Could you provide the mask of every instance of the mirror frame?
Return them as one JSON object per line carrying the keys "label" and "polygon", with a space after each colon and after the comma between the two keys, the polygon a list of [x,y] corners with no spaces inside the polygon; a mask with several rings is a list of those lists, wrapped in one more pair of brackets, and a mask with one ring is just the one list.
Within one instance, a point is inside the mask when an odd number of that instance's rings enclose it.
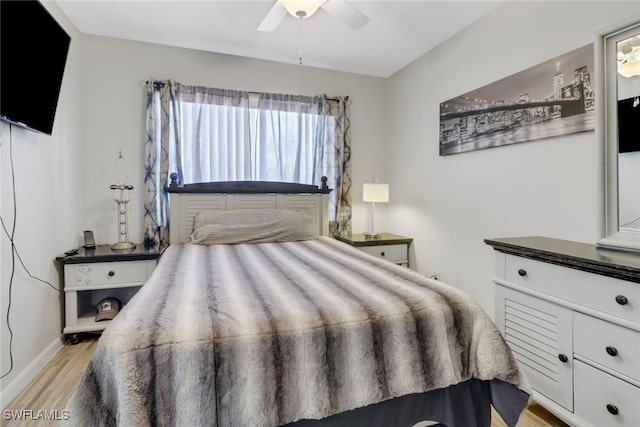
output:
{"label": "mirror frame", "polygon": [[597,242],[597,246],[609,249],[640,251],[640,231],[620,230],[619,217],[618,170],[618,162],[617,89],[617,62],[610,63],[606,61],[612,57],[617,59],[617,49],[610,44],[626,38],[623,34],[633,30],[640,31],[640,15],[622,25],[599,34],[595,48],[595,58],[601,72],[597,80],[600,96],[596,96],[597,121],[598,125],[597,139],[604,142],[604,184],[605,206],[604,212],[605,228],[605,237]]}

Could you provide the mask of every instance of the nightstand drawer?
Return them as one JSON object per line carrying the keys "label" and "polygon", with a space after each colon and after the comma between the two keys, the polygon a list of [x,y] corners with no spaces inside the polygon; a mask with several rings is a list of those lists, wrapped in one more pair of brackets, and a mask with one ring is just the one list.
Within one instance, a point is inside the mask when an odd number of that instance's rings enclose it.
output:
{"label": "nightstand drawer", "polygon": [[583,357],[612,370],[640,381],[640,332],[607,322],[578,312],[574,312],[574,352],[577,357]]}
{"label": "nightstand drawer", "polygon": [[67,265],[65,271],[66,278],[65,283],[65,287],[77,287],[88,286],[109,285],[127,283],[143,283],[148,279],[147,261],[127,261],[125,262],[115,262],[93,263]]}
{"label": "nightstand drawer", "polygon": [[403,262],[407,260],[407,245],[400,244],[396,245],[387,245],[371,246],[359,247],[359,249],[365,252],[380,258],[383,258],[393,262]]}

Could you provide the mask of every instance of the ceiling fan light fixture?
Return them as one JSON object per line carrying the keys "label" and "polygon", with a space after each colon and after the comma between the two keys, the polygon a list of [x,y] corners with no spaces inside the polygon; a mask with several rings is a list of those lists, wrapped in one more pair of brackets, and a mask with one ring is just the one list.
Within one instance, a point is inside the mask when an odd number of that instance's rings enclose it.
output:
{"label": "ceiling fan light fixture", "polygon": [[297,18],[302,19],[308,18],[314,14],[325,0],[280,0],[280,3],[284,6],[288,13]]}
{"label": "ceiling fan light fixture", "polygon": [[636,76],[640,76],[640,48],[626,49],[622,48],[618,53],[618,73],[623,76],[629,78]]}
{"label": "ceiling fan light fixture", "polygon": [[632,60],[628,60],[625,62],[618,64],[618,73],[627,78],[630,78],[636,76],[640,76],[640,59],[636,59]]}
{"label": "ceiling fan light fixture", "polygon": [[640,76],[640,36],[635,36],[617,43],[617,55],[618,63],[617,70],[619,74],[627,78],[638,76]]}

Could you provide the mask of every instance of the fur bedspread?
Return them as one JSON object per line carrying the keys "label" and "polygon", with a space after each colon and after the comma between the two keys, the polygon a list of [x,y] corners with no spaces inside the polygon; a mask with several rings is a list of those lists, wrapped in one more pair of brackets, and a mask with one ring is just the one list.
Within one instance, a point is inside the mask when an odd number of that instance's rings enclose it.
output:
{"label": "fur bedspread", "polygon": [[[492,321],[468,295],[454,288],[384,260],[380,260],[333,239],[322,238],[300,242],[202,246],[189,244],[169,246],[152,276],[106,330],[99,341],[95,354],[69,403],[70,418],[65,425],[173,426],[274,427],[301,419],[316,419],[400,396],[442,388],[470,379],[499,379],[530,395],[529,385],[517,367],[516,361]],[[525,408],[511,408],[519,416]]]}

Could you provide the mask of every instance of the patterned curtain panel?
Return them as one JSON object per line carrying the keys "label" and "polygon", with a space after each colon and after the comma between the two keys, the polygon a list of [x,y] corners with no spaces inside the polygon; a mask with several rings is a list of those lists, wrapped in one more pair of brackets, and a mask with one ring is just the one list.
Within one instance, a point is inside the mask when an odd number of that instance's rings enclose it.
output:
{"label": "patterned curtain panel", "polygon": [[349,236],[352,232],[352,214],[351,191],[352,182],[351,177],[351,137],[349,104],[349,97],[329,98],[325,96],[323,104],[323,113],[335,122],[334,131],[334,170],[332,174],[327,176],[333,177],[334,187],[331,210],[333,218],[330,227],[331,233],[340,235]]}
{"label": "patterned curtain panel", "polygon": [[169,161],[170,95],[170,82],[148,81],[147,87],[145,147],[144,182],[144,243],[145,247],[163,247],[169,244],[168,231],[169,211],[168,198],[164,188],[167,184]]}

